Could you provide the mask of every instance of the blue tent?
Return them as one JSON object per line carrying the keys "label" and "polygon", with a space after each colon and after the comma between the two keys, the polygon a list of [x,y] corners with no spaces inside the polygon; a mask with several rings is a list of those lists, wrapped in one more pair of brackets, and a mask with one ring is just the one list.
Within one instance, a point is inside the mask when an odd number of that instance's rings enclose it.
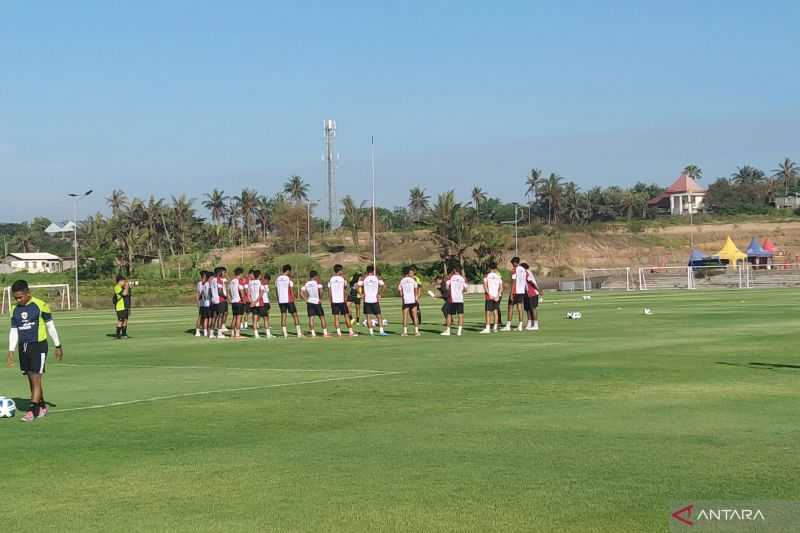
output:
{"label": "blue tent", "polygon": [[700,265],[704,262],[707,256],[702,252],[696,249],[692,249],[689,259],[688,264],[689,266],[693,266]]}
{"label": "blue tent", "polygon": [[747,256],[750,257],[772,257],[774,254],[763,249],[763,248],[756,238],[754,237],[751,241],[746,250]]}

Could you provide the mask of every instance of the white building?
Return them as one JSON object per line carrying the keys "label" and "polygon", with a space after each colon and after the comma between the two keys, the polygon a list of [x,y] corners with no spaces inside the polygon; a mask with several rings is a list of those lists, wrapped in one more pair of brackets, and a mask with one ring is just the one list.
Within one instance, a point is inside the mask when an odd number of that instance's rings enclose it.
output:
{"label": "white building", "polygon": [[10,267],[12,271],[26,271],[30,273],[44,273],[63,272],[63,259],[53,254],[36,252],[38,253],[11,253],[3,259],[3,263]]}
{"label": "white building", "polygon": [[672,215],[687,215],[691,213],[697,213],[703,210],[706,190],[690,177],[682,174],[665,192],[648,201],[648,205],[652,207],[656,207],[662,212]]}

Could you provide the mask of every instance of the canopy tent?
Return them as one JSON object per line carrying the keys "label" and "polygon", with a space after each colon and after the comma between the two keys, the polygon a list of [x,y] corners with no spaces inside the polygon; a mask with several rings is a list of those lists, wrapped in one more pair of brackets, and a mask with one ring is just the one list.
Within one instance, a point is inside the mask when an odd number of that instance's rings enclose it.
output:
{"label": "canopy tent", "polygon": [[688,264],[691,266],[704,262],[707,256],[702,252],[696,249],[692,249],[689,257]]}
{"label": "canopy tent", "polygon": [[746,251],[748,257],[770,257],[774,255],[773,252],[767,251],[762,247],[755,237],[751,241]]}
{"label": "canopy tent", "polygon": [[736,262],[746,260],[747,254],[740,251],[730,237],[729,235],[722,249],[713,255],[721,260],[726,260],[730,264],[736,264]]}
{"label": "canopy tent", "polygon": [[762,247],[764,251],[773,253],[773,254],[778,251],[777,247],[771,239],[767,238],[766,238],[763,243]]}

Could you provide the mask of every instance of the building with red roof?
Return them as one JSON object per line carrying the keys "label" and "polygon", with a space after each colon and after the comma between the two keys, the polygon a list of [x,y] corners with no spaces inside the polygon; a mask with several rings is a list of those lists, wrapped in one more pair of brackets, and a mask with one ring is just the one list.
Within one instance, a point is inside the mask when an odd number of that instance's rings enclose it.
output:
{"label": "building with red roof", "polygon": [[682,173],[666,191],[648,201],[648,206],[655,207],[665,214],[676,215],[686,215],[702,211],[706,189],[701,186],[692,178]]}

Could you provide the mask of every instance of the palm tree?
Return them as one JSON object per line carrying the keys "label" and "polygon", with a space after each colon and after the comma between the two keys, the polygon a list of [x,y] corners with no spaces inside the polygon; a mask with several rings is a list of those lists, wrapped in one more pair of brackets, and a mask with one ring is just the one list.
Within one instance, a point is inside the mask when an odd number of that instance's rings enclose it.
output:
{"label": "palm tree", "polygon": [[731,174],[732,179],[736,185],[753,185],[763,182],[765,175],[760,169],[747,165],[740,167],[738,167],[736,172]]}
{"label": "palm tree", "polygon": [[288,195],[289,199],[293,200],[297,204],[308,200],[308,195],[310,187],[309,185],[305,184],[302,177],[292,174],[284,185],[283,191]]}
{"label": "palm tree", "polygon": [[622,197],[621,206],[623,210],[628,221],[632,219],[634,210],[638,207],[638,203],[639,201],[636,194],[630,191],[625,191]]}
{"label": "palm tree", "polygon": [[242,222],[242,231],[244,236],[249,236],[254,224],[254,216],[258,201],[258,192],[252,189],[244,188],[239,196],[235,196],[233,199]]}
{"label": "palm tree", "polygon": [[555,173],[551,173],[549,177],[544,181],[543,186],[539,193],[543,200],[547,202],[548,208],[548,224],[557,224],[562,195],[562,190],[561,181],[564,179]]}
{"label": "palm tree", "polygon": [[698,166],[694,164],[688,164],[683,168],[682,174],[695,180],[701,179],[703,175],[702,169]]}
{"label": "palm tree", "polygon": [[121,210],[125,209],[128,205],[128,199],[123,190],[114,189],[111,194],[111,196],[106,198],[107,204],[111,207],[113,216],[116,216]]}
{"label": "palm tree", "polygon": [[360,247],[359,235],[359,231],[361,228],[364,216],[363,213],[366,205],[366,201],[357,206],[351,196],[347,195],[342,200],[342,212],[344,219],[342,224],[350,229],[353,243],[356,248]]}
{"label": "palm tree", "polygon": [[170,218],[171,224],[174,229],[168,233],[172,233],[183,255],[187,254],[187,243],[192,242],[187,234],[195,219],[195,211],[193,207],[194,199],[188,199],[185,194],[181,194],[179,197],[171,196],[172,204],[170,212]]}
{"label": "palm tree", "polygon": [[448,258],[452,256],[451,250],[452,240],[452,225],[456,211],[461,209],[461,205],[455,202],[455,198],[454,191],[449,191],[438,195],[437,202],[434,206],[432,212],[432,217],[435,228],[434,237],[438,244],[440,249],[440,258],[442,259],[444,272],[446,273],[446,262]]}
{"label": "palm tree", "polygon": [[265,239],[272,221],[272,215],[273,205],[271,200],[265,196],[262,195],[257,198],[254,211],[258,226],[261,231],[262,239]]}
{"label": "palm tree", "polygon": [[36,246],[33,234],[30,230],[16,234],[10,242],[11,249],[16,249],[20,252],[24,253],[28,253],[36,251]]}
{"label": "palm tree", "polygon": [[226,213],[226,203],[229,199],[229,197],[225,195],[223,190],[219,190],[215,188],[211,193],[206,193],[206,200],[202,201],[202,206],[210,212],[212,221],[216,224],[220,224],[224,218]]}
{"label": "palm tree", "polygon": [[800,169],[797,164],[788,158],[785,158],[783,162],[779,164],[778,168],[773,170],[773,178],[779,181],[782,181],[784,186],[784,195],[788,196],[790,190],[795,184],[800,174]]}
{"label": "palm tree", "polygon": [[421,189],[418,185],[410,189],[408,206],[414,221],[417,224],[428,210],[430,197],[425,194],[425,189]]}
{"label": "palm tree", "polygon": [[471,199],[474,205],[477,219],[480,220],[479,213],[479,207],[480,203],[486,200],[487,196],[485,192],[479,187],[475,186],[471,192]]}

